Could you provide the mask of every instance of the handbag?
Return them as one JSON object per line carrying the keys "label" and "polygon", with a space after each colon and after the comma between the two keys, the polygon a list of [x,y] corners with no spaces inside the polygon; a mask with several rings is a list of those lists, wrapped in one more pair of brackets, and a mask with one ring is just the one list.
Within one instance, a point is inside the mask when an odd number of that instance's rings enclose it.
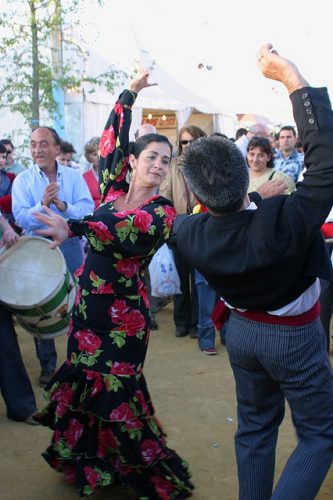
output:
{"label": "handbag", "polygon": [[157,297],[166,297],[181,293],[180,286],[180,281],[174,260],[173,253],[165,242],[158,250],[153,257],[149,265],[151,291],[151,295]]}

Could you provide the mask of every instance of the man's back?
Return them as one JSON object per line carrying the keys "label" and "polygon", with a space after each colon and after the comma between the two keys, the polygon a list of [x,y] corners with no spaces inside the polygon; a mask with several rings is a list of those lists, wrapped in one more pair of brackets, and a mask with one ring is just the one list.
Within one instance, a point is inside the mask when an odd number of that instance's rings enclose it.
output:
{"label": "man's back", "polygon": [[[234,307],[267,310],[274,310],[290,302],[302,293],[319,277],[331,280],[332,272],[325,245],[321,235],[320,228],[330,210],[333,203],[333,141],[327,139],[323,147],[323,136],[333,138],[333,115],[328,106],[329,102],[327,92],[321,89],[311,89],[306,92],[295,92],[292,99],[299,116],[298,128],[302,134],[302,142],[306,145],[310,140],[312,145],[307,154],[308,170],[296,192],[288,196],[281,196],[262,201],[258,208],[251,206],[246,210],[220,216],[205,214],[192,217],[181,225],[178,231],[177,242],[181,250],[195,268],[205,276],[209,284],[218,291],[225,300]],[[317,114],[317,121],[313,123],[308,121],[308,115],[302,107],[305,100],[312,102]]]}

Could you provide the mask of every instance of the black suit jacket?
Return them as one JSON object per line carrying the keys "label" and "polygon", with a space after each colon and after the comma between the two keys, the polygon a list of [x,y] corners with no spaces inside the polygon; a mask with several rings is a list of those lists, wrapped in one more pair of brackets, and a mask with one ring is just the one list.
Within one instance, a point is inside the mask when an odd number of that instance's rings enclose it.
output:
{"label": "black suit jacket", "polygon": [[294,116],[305,155],[304,161],[307,168],[303,181],[297,185],[296,191],[290,195],[283,195],[264,200],[258,206],[257,210],[245,210],[221,217],[213,216],[208,213],[190,216],[178,226],[176,237],[178,247],[190,263],[204,275],[210,285],[233,307],[262,310],[273,310],[281,307],[294,300],[310,286],[317,277],[332,280],[332,268],[320,228],[333,205],[333,116],[327,90],[307,87],[291,93]]}

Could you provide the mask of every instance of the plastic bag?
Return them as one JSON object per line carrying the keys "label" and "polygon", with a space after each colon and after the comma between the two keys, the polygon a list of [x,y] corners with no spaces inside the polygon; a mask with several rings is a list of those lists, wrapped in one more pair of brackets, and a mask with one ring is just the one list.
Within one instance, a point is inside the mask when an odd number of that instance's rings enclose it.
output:
{"label": "plastic bag", "polygon": [[173,255],[166,243],[164,243],[154,255],[149,267],[151,290],[151,295],[157,297],[167,297],[172,295],[181,293],[179,276],[176,268]]}

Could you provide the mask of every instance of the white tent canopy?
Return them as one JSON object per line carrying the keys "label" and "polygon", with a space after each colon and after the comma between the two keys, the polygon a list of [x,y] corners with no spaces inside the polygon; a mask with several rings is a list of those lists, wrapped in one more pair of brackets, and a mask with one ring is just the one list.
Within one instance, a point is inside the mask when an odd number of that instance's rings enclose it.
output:
{"label": "white tent canopy", "polygon": [[[133,139],[135,131],[140,127],[145,109],[171,111],[175,113],[177,120],[178,130],[189,120],[193,112],[209,115],[213,121],[213,130],[219,132],[233,130],[235,115],[224,112],[215,105],[207,100],[198,96],[179,82],[155,63],[151,78],[157,85],[142,90],[139,95],[134,105],[130,138]],[[118,92],[112,95],[101,88],[91,94],[88,84],[84,85],[80,92],[66,93],[65,102],[65,138],[73,142],[76,147],[81,150],[85,142],[94,136],[100,135],[102,131],[111,108],[118,96]],[[91,53],[87,65],[87,74],[97,75],[108,67],[109,63],[95,53]]]}

